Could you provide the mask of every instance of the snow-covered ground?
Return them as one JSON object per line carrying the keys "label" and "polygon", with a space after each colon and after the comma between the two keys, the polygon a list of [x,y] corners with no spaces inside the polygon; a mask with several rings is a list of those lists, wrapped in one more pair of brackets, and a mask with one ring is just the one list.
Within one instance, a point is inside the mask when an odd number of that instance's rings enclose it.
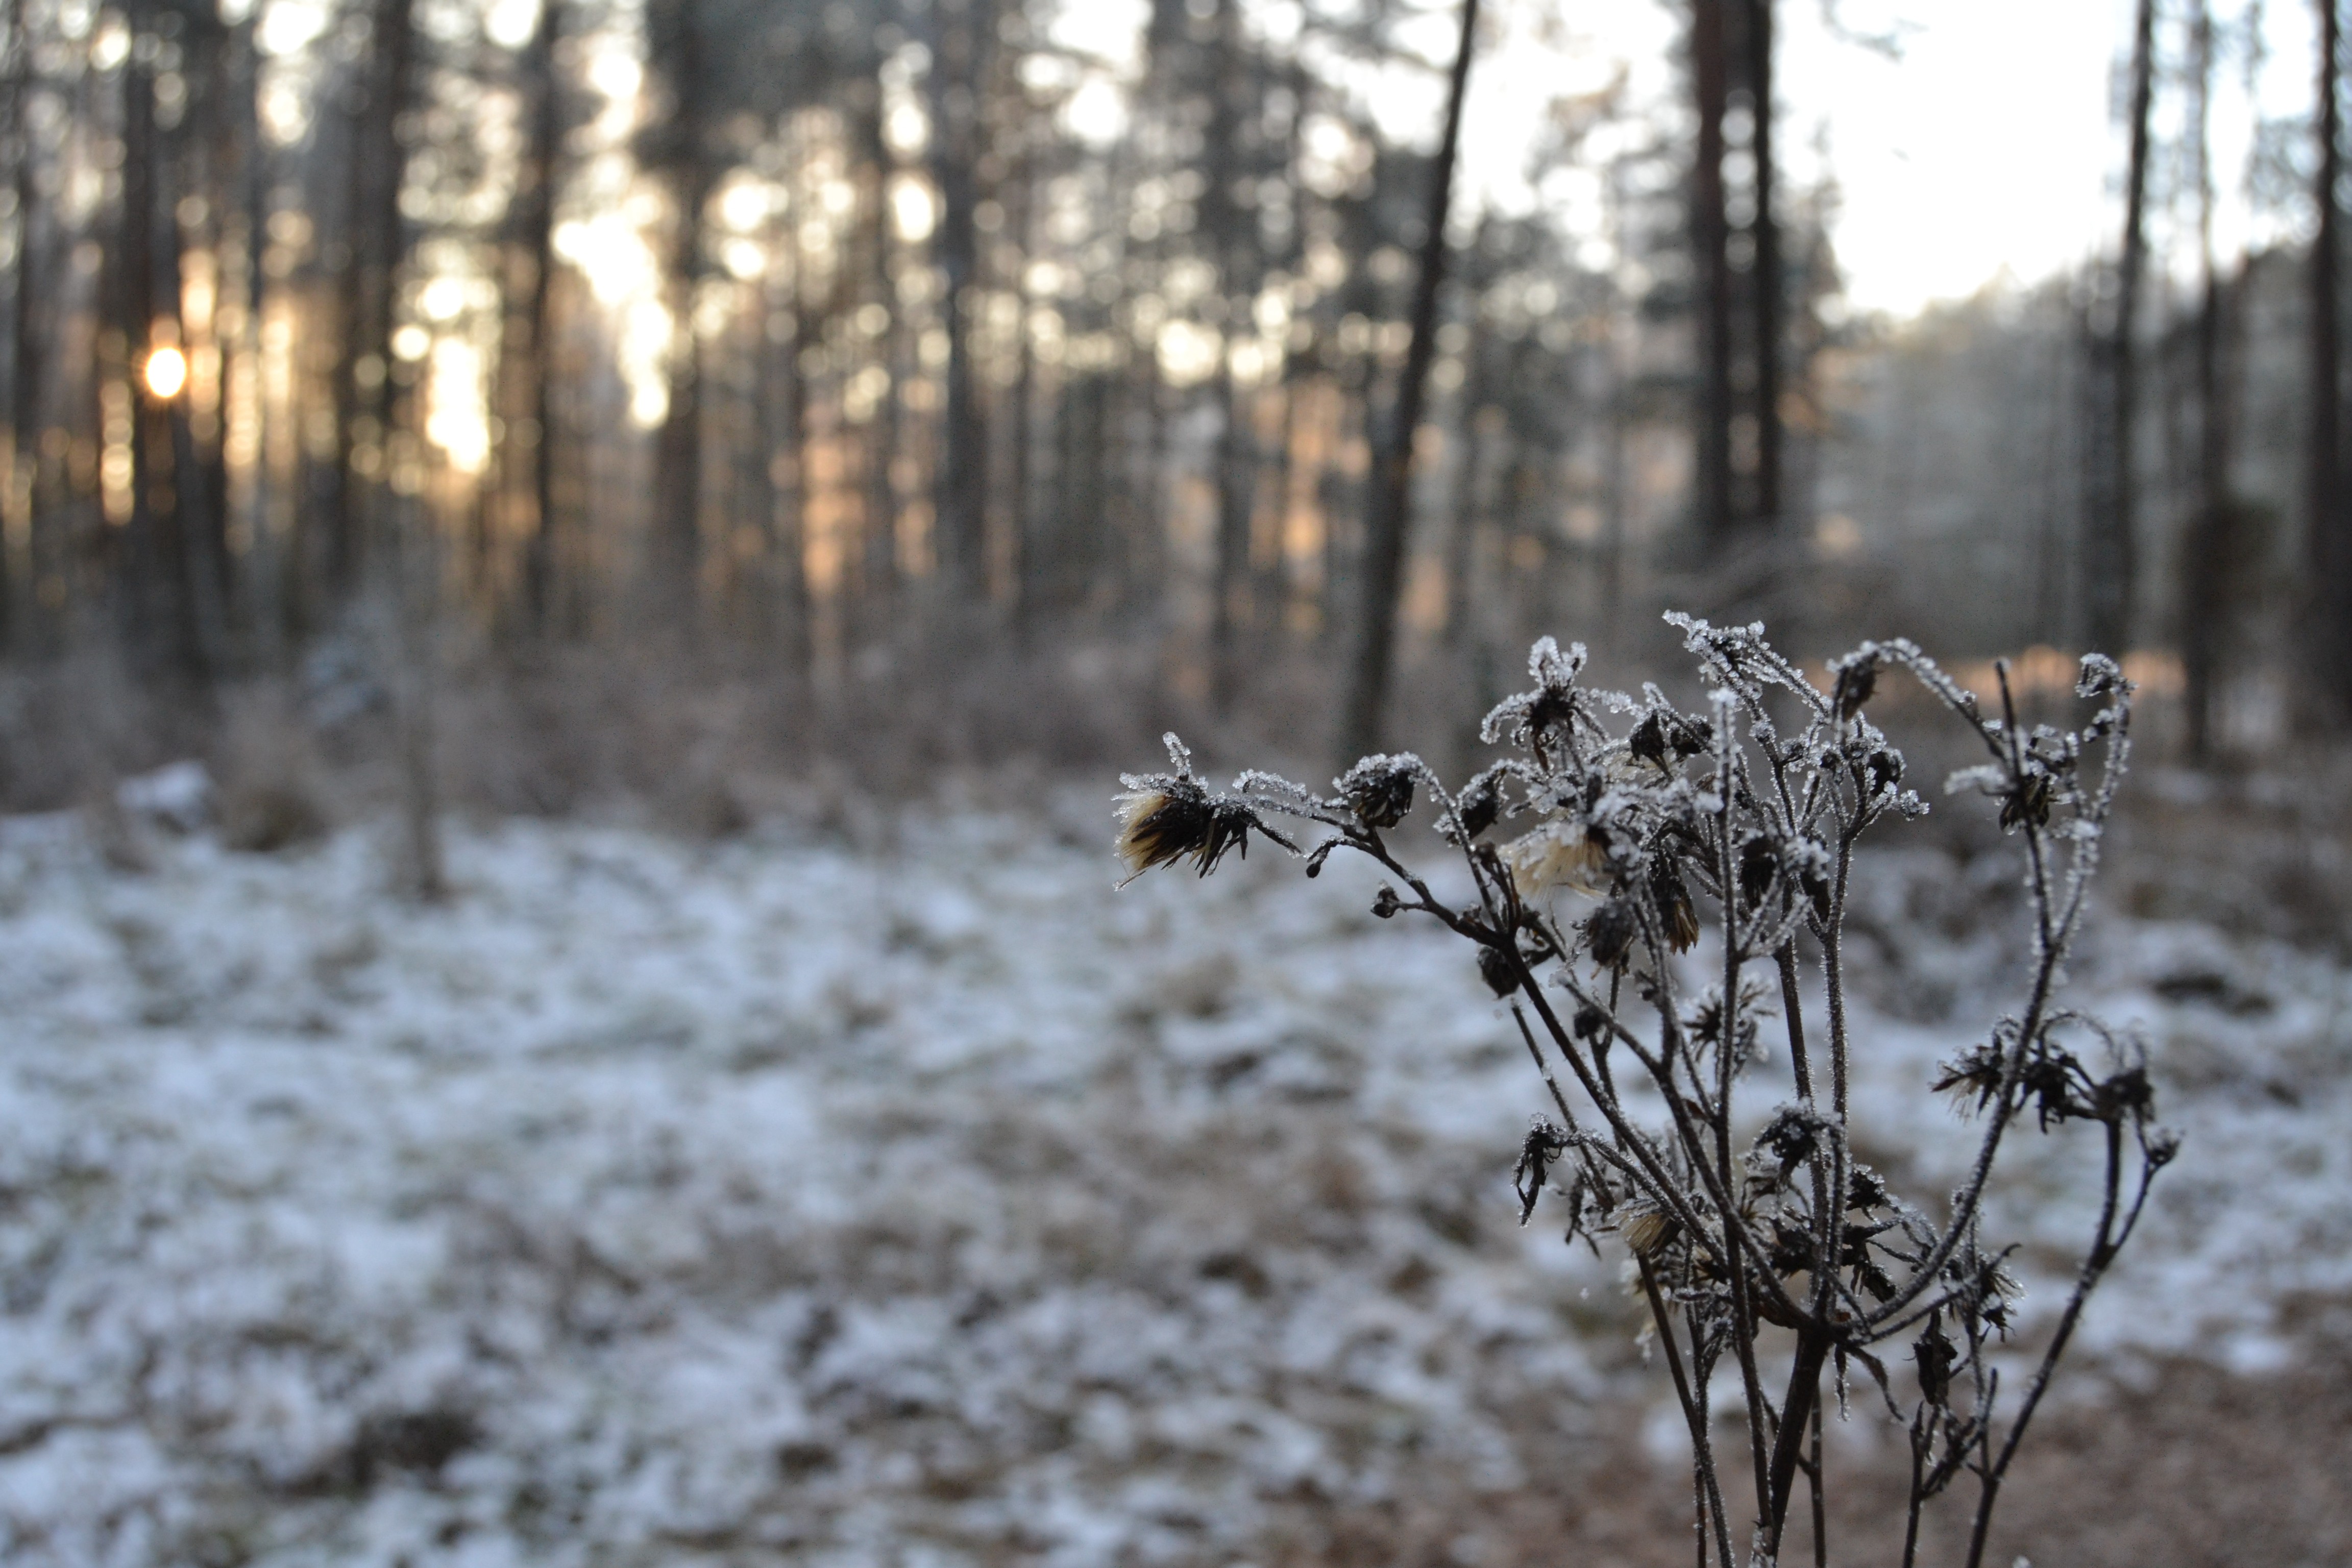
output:
{"label": "snow-covered ground", "polygon": [[[383,844],[364,830],[284,857],[232,856],[204,837],[157,838],[146,870],[116,869],[71,817],[0,824],[0,1552],[24,1564],[1232,1562],[1263,1552],[1288,1510],[1385,1498],[1444,1479],[1470,1493],[1542,1484],[1550,1449],[1648,1387],[1616,1269],[1515,1223],[1508,1169],[1540,1088],[1463,950],[1434,931],[1367,917],[1370,880],[1339,865],[1317,883],[1258,858],[1203,883],[1162,872],[1114,894],[1106,806],[1089,800],[1029,816],[914,815],[866,847],[779,828],[714,847],[617,829],[522,822],[452,837],[453,900],[424,909],[388,900]],[[2200,929],[2108,922],[2077,965],[2078,995],[2147,1027],[2172,1122],[2190,1139],[2147,1235],[2093,1312],[2092,1346],[2274,1361],[2280,1302],[2352,1289],[2352,988],[2323,963]],[[1867,926],[1903,955],[1863,1016],[1858,1088],[1879,1163],[1936,1191],[1966,1130],[1919,1091],[1933,1064],[1988,1019],[2000,942],[1982,915],[2010,871],[1909,854],[1874,869]],[[2082,1225],[2063,1155],[2032,1157],[2008,1210],[2054,1244]]]}

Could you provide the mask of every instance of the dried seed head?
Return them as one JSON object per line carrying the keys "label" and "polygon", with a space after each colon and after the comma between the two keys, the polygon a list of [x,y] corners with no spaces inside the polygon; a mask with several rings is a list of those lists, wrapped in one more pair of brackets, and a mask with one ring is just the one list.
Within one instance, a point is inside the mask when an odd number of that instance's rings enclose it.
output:
{"label": "dried seed head", "polygon": [[1502,848],[1501,855],[1511,873],[1514,885],[1522,899],[1531,899],[1560,887],[1586,894],[1598,893],[1607,865],[1606,847],[1582,822],[1557,819],[1546,822]]}
{"label": "dried seed head", "polygon": [[1849,658],[1836,665],[1832,699],[1839,718],[1851,721],[1874,695],[1878,668],[1878,655],[1872,649]]}
{"label": "dried seed head", "polygon": [[1206,877],[1230,849],[1246,850],[1246,832],[1255,820],[1248,809],[1233,801],[1213,799],[1192,778],[1157,776],[1131,782],[1139,786],[1118,797],[1120,831],[1113,847],[1129,869],[1121,886],[1151,868],[1192,856],[1201,876]]}
{"label": "dried seed head", "polygon": [[1477,961],[1482,977],[1497,997],[1507,997],[1517,989],[1518,982],[1517,971],[1509,956],[1500,947],[1482,946],[1478,951]]}
{"label": "dried seed head", "polygon": [[1465,839],[1475,840],[1493,826],[1499,816],[1501,804],[1499,793],[1492,778],[1481,777],[1465,788],[1456,803]]}
{"label": "dried seed head", "polygon": [[1362,759],[1336,783],[1343,799],[1362,824],[1372,830],[1395,826],[1411,811],[1414,795],[1414,774],[1412,768],[1397,759],[1379,756]]}
{"label": "dried seed head", "polygon": [[2012,831],[2030,821],[2038,827],[2047,826],[2051,815],[2052,785],[2049,774],[2033,772],[2005,798],[1999,824],[2004,831]]}
{"label": "dried seed head", "polygon": [[1759,904],[1770,890],[1779,873],[1779,854],[1769,839],[1759,835],[1748,839],[1741,846],[1738,871],[1738,885],[1742,900],[1751,907]]}
{"label": "dried seed head", "polygon": [[1686,951],[1697,942],[1699,924],[1695,904],[1682,879],[1670,861],[1663,858],[1655,862],[1651,875],[1651,889],[1668,943],[1677,952]]}
{"label": "dried seed head", "polygon": [[1662,1207],[1645,1204],[1637,1204],[1630,1206],[1618,1224],[1619,1231],[1633,1252],[1645,1260],[1653,1260],[1677,1237],[1679,1226],[1671,1213]]}
{"label": "dried seed head", "polygon": [[1626,963],[1639,930],[1638,921],[1633,907],[1623,900],[1613,899],[1603,904],[1583,923],[1593,962],[1608,969],[1620,969]]}

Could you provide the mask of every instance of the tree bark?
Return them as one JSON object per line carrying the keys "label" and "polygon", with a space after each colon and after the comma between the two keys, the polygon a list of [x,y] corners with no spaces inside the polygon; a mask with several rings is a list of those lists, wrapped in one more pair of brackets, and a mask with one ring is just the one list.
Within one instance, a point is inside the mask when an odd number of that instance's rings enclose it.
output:
{"label": "tree bark", "polygon": [[709,266],[702,233],[704,212],[716,181],[701,83],[705,63],[699,0],[667,0],[662,10],[656,52],[673,101],[665,153],[677,210],[668,264],[675,331],[667,378],[667,404],[656,443],[652,515],[647,541],[650,611],[674,633],[690,637],[698,628],[702,549],[701,506],[703,487],[702,347],[694,320],[698,293]]}
{"label": "tree bark", "polygon": [[530,448],[529,483],[533,529],[525,548],[522,575],[526,618],[532,635],[544,637],[553,629],[562,550],[562,523],[554,495],[557,442],[553,353],[553,287],[556,261],[552,247],[557,163],[562,130],[562,108],[553,56],[564,25],[561,0],[543,0],[537,28],[522,60],[522,72],[536,98],[518,235],[530,279],[525,310],[528,353],[525,394],[538,437]]}
{"label": "tree bark", "polygon": [[2197,0],[2191,22],[2193,107],[2190,130],[2198,190],[2198,226],[2202,289],[2195,338],[2196,384],[2200,422],[2198,446],[2198,508],[2188,538],[2181,643],[2190,757],[2200,763],[2210,758],[2216,686],[2230,606],[2224,590],[2231,564],[2226,558],[2231,519],[2230,419],[2222,364],[2224,298],[2212,248],[2214,191],[2210,163],[2209,115],[2212,67],[2212,26],[2208,4]]}
{"label": "tree bark", "polygon": [[1745,0],[1747,75],[1751,102],[1754,215],[1750,229],[1753,249],[1748,280],[1755,372],[1754,396],[1758,445],[1751,517],[1762,526],[1777,527],[1782,513],[1783,428],[1780,412],[1784,283],[1775,209],[1775,162],[1773,138],[1774,0]]}
{"label": "tree bark", "polygon": [[2146,255],[2145,212],[2150,147],[2150,108],[2153,95],[2155,0],[2137,0],[2131,68],[2130,139],[2126,220],[2117,279],[2115,317],[2105,346],[2108,399],[2106,451],[2094,456],[2105,465],[2090,518],[2084,578],[2088,599],[2087,629],[2091,647],[2119,658],[2129,648],[2137,578],[2136,429],[2137,408],[2137,356],[2134,334]]}
{"label": "tree bark", "polygon": [[1399,376],[1389,437],[1373,455],[1375,468],[1368,513],[1357,637],[1339,734],[1340,766],[1378,749],[1394,651],[1395,627],[1408,541],[1414,447],[1428,374],[1434,356],[1437,309],[1446,258],[1446,230],[1466,86],[1474,48],[1479,0],[1463,0],[1456,55],[1452,67],[1444,123],[1433,171],[1406,362]]}
{"label": "tree bark", "polygon": [[1732,296],[1728,250],[1728,223],[1723,166],[1728,86],[1726,0],[1694,0],[1691,42],[1693,82],[1697,118],[1696,150],[1691,184],[1689,226],[1698,317],[1699,382],[1696,426],[1695,483],[1696,521],[1704,538],[1717,545],[1727,538],[1734,521],[1731,484],[1732,356]]}
{"label": "tree bark", "polygon": [[982,108],[996,31],[994,0],[938,0],[941,17],[933,67],[934,175],[942,199],[936,255],[943,276],[942,322],[950,348],[945,371],[945,430],[934,493],[936,558],[951,599],[974,607],[985,600],[989,589],[986,528],[987,442],[973,361],[971,315],[979,278],[980,162],[985,135]]}
{"label": "tree bark", "polygon": [[2319,155],[2314,195],[2318,224],[2310,265],[2308,500],[2305,552],[2309,584],[2305,620],[2315,717],[2339,726],[2352,721],[2352,696],[2347,696],[2347,676],[2352,674],[2352,529],[2347,529],[2342,459],[2338,285],[2340,145],[2340,20],[2336,0],[2319,0],[2320,45],[2317,77]]}

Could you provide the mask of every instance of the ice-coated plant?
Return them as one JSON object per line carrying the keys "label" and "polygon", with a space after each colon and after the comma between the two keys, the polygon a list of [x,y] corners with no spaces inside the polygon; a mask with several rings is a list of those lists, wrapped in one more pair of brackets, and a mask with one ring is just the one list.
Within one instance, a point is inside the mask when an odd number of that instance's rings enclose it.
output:
{"label": "ice-coated plant", "polygon": [[[1203,877],[1255,833],[1303,859],[1311,878],[1337,850],[1367,855],[1388,871],[1371,913],[1426,915],[1473,944],[1481,973],[1514,1019],[1550,1098],[1519,1150],[1515,1177],[1523,1225],[1548,1196],[1565,1214],[1568,1242],[1622,1248],[1688,1426],[1698,1562],[1731,1566],[1738,1530],[1752,1564],[1777,1563],[1800,1477],[1806,1483],[1816,1563],[1827,1562],[1822,1405],[1864,1384],[1909,1438],[1910,1479],[1903,1563],[1916,1562],[1923,1510],[1948,1492],[1973,1489],[1966,1564],[1979,1568],[2003,1480],[2092,1293],[2130,1236],[2177,1140],[2154,1125],[2150,1082],[2136,1046],[2058,999],[2127,754],[2133,689],[2109,658],[2085,656],[2075,695],[2096,709],[2076,731],[2021,724],[2002,664],[1998,717],[1906,640],[1864,644],[1832,665],[1826,692],[1765,641],[1761,625],[1727,628],[1673,615],[1709,689],[1702,710],[1678,710],[1654,684],[1633,695],[1583,685],[1584,647],[1538,641],[1529,658],[1532,688],[1493,709],[1481,733],[1506,754],[1453,792],[1414,754],[1366,756],[1323,795],[1256,770],[1213,790],[1171,733],[1170,773],[1126,777],[1118,849],[1132,876],[1188,858]],[[1984,797],[2021,847],[2032,946],[2021,1002],[1920,1091],[1955,1097],[1979,1129],[1965,1181],[1938,1199],[1905,1195],[1854,1154],[1874,1142],[1848,1097],[1853,1039],[1843,933],[1856,844],[1881,820],[1925,815],[1900,753],[1866,715],[1881,674],[1906,671],[1981,740],[1988,761],[1952,775],[1948,791]],[[2103,1192],[2065,1302],[2019,1394],[2004,1386],[1997,1352],[2014,1325],[2011,1251],[1984,1234],[1987,1186],[2013,1133],[2082,1126],[2103,1142]],[[1475,895],[1457,905],[1439,897],[1387,837],[1421,796],[1434,807],[1436,833],[1465,859]],[[1746,1452],[1718,1445],[1709,1391],[1726,1358],[1736,1367]]]}

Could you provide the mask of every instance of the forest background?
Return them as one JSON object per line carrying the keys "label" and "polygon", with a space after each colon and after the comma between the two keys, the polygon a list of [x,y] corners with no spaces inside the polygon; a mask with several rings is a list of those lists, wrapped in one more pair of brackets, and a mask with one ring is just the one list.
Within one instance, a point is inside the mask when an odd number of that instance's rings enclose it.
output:
{"label": "forest background", "polygon": [[[101,779],[195,750],[287,783],[302,757],[408,759],[386,774],[495,810],[557,811],[614,793],[711,803],[752,757],[802,774],[831,759],[886,790],[940,760],[1130,758],[1172,719],[1239,727],[1319,755],[1403,733],[1498,695],[1529,636],[1553,628],[1650,660],[1663,602],[1764,619],[1806,651],[1899,623],[1949,655],[2097,645],[2143,656],[2189,751],[2259,752],[2336,721],[2352,601],[2345,534],[2333,16],[2135,5],[2111,80],[2114,177],[2075,203],[2074,263],[1899,316],[1848,300],[1833,242],[1845,220],[1822,104],[1786,100],[1769,0],[1612,12],[1190,1],[1109,8],[971,0],[173,4],[14,0],[0,80],[7,300],[0,310],[0,640],[7,672],[0,795],[20,808],[78,799]],[[1806,16],[1812,81],[1900,70],[1915,23]],[[1994,220],[1921,200],[1917,249]],[[1447,88],[1466,64],[1478,140],[1465,172]],[[1482,121],[1481,71],[1511,96]]]}

